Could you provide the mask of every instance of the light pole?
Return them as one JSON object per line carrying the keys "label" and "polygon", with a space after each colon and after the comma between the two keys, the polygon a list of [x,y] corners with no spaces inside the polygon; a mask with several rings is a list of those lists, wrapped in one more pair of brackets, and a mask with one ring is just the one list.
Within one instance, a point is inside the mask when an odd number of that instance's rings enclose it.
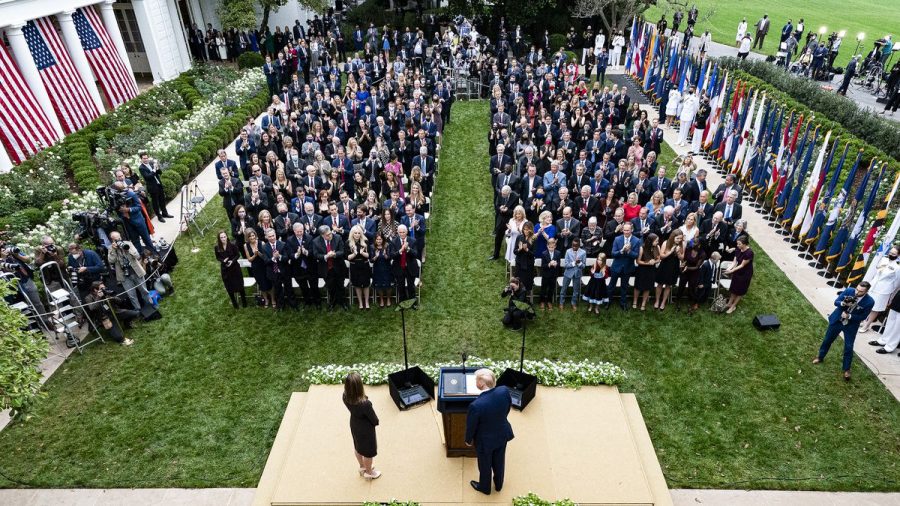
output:
{"label": "light pole", "polygon": [[865,33],[862,32],[858,33],[856,38],[857,42],[856,48],[855,48],[853,56],[857,55],[858,53],[859,55],[858,50],[861,44],[865,37]]}

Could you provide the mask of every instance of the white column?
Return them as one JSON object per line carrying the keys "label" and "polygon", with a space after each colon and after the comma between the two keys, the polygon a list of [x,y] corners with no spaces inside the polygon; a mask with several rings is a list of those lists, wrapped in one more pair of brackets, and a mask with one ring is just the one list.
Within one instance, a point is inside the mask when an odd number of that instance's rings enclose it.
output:
{"label": "white column", "polygon": [[63,35],[64,43],[80,77],[84,83],[88,92],[101,114],[105,112],[103,101],[98,89],[95,78],[88,62],[72,17],[74,10],[67,10],[56,15]]}
{"label": "white column", "polygon": [[130,77],[134,80],[134,73],[130,63],[118,23],[115,17],[113,6],[114,0],[106,0],[99,4],[99,8],[103,21],[105,27],[110,37],[113,42],[122,61],[129,73]]}
{"label": "white column", "polygon": [[[154,31],[155,25],[151,22],[152,16],[149,3],[155,3],[155,0],[132,0],[132,4],[134,9],[136,20],[138,24],[141,38],[143,42],[153,77],[153,83],[158,84],[164,81],[175,77],[172,71],[165,66],[161,57],[160,48],[157,44],[157,37]],[[165,42],[161,36],[158,41],[161,45]]]}
{"label": "white column", "polygon": [[42,81],[22,30],[25,24],[15,24],[6,29],[6,34],[15,60],[24,80],[31,91],[59,137],[63,138],[64,132],[45,87]]}
{"label": "white column", "polygon": [[174,37],[174,42],[177,49],[181,65],[180,69],[182,72],[190,69],[192,64],[190,55],[187,48],[187,42],[185,36],[185,31],[183,22],[181,21],[180,14],[175,4],[174,0],[165,0],[168,10]]}

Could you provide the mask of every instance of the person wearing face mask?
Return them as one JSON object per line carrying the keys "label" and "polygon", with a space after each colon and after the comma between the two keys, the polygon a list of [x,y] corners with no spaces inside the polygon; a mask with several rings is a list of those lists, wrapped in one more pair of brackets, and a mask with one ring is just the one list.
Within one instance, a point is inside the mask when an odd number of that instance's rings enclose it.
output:
{"label": "person wearing face mask", "polygon": [[99,281],[106,268],[100,256],[94,251],[89,249],[85,250],[82,246],[76,243],[69,243],[68,248],[69,254],[67,258],[67,264],[71,278],[77,281],[76,285],[82,297],[89,292],[91,286],[94,281]]}

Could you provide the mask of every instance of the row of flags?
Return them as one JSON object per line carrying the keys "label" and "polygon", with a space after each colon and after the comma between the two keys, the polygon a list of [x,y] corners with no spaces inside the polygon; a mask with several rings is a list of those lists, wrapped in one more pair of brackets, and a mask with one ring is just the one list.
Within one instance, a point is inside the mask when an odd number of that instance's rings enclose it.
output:
{"label": "row of flags", "polygon": [[[632,23],[631,42],[626,60],[626,72],[641,84],[645,93],[660,103],[673,87],[681,91],[692,86],[709,97],[711,111],[702,135],[702,147],[741,181],[777,218],[778,223],[810,248],[812,252],[849,283],[872,278],[878,261],[888,252],[897,236],[900,225],[896,199],[900,182],[900,170],[894,168],[892,185],[882,188],[882,182],[890,179],[887,163],[874,159],[864,162],[862,150],[850,153],[850,144],[832,138],[832,131],[823,132],[813,119],[769,98],[765,91],[731,76],[714,61],[694,58],[681,48],[680,41],[660,37],[655,26],[635,18]],[[893,214],[890,228],[883,230],[889,217]]]}
{"label": "row of flags", "polygon": [[[91,96],[62,40],[52,17],[44,17],[28,21],[22,29],[30,53],[51,103],[53,113],[58,119],[65,135],[83,128],[102,113]],[[48,117],[49,111],[44,111],[34,93],[28,86],[8,47],[0,41],[0,141],[14,163],[20,163],[30,156],[58,141],[61,138]],[[113,108],[137,96],[138,90],[134,78],[119,53],[96,10],[91,5],[77,9],[72,16],[76,31],[92,72],[109,103]]]}

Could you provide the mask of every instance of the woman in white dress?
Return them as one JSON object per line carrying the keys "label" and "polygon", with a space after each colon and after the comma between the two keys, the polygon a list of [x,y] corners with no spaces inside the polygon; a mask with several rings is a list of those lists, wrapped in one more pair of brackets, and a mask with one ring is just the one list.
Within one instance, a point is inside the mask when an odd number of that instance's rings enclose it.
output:
{"label": "woman in white dress", "polygon": [[674,121],[680,107],[681,101],[681,94],[675,86],[669,92],[666,108],[666,127],[670,128],[674,125]]}
{"label": "woman in white dress", "polygon": [[867,319],[859,330],[862,332],[867,332],[872,324],[887,307],[892,295],[900,285],[900,258],[898,248],[895,246],[890,249],[887,256],[883,257],[877,265],[875,275],[871,282],[871,288],[868,293],[873,297],[875,303]]}
{"label": "woman in white dress", "polygon": [[747,32],[748,25],[745,17],[739,24],[737,29],[736,40],[736,46],[739,46],[744,37]]}
{"label": "woman in white dress", "polygon": [[507,225],[506,238],[506,247],[505,258],[508,263],[512,263],[515,259],[515,254],[514,247],[516,242],[516,238],[521,234],[523,225],[527,221],[526,218],[524,207],[520,205],[515,207],[512,218],[509,221]]}
{"label": "woman in white dress", "polygon": [[220,58],[223,61],[227,60],[227,50],[225,38],[223,32],[219,32],[215,40]]}
{"label": "woman in white dress", "polygon": [[699,228],[696,223],[696,213],[689,213],[685,219],[685,223],[679,229],[683,232],[684,238],[685,243],[689,243],[696,237],[699,231]]}

